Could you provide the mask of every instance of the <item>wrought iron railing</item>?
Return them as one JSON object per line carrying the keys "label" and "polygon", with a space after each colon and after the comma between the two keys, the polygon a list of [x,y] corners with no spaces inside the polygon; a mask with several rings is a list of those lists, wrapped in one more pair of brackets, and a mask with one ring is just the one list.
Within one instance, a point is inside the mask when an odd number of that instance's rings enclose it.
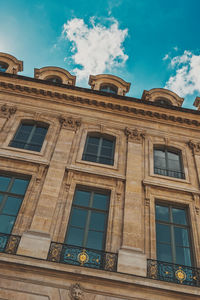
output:
{"label": "wrought iron railing", "polygon": [[154,167],[154,173],[160,175],[172,177],[181,179],[185,179],[185,175],[184,172],[172,170],[165,169]]}
{"label": "wrought iron railing", "polygon": [[117,263],[118,255],[115,253],[106,252],[92,249],[69,245],[58,243],[52,242],[50,246],[50,248],[47,260],[54,262],[57,262],[66,264],[70,264],[78,266],[82,266],[97,269],[101,269],[109,271],[116,271],[117,267]]}
{"label": "wrought iron railing", "polygon": [[3,233],[0,233],[0,252],[3,252],[11,254],[16,254],[17,250],[21,237],[16,235],[12,235]]}
{"label": "wrought iron railing", "polygon": [[200,269],[193,267],[181,265],[165,262],[153,260],[148,260],[147,263],[147,277],[153,279],[182,284],[193,286],[200,286]]}

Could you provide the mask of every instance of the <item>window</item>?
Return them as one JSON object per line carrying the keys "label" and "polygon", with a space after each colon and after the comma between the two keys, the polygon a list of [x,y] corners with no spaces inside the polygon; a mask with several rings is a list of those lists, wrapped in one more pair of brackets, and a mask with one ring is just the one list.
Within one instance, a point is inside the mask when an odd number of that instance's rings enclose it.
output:
{"label": "window", "polygon": [[108,212],[109,206],[109,194],[104,192],[98,191],[89,190],[84,188],[78,188],[75,192],[69,223],[65,241],[66,244],[76,246],[85,247],[98,250],[104,250],[105,246],[106,233],[107,227]]}
{"label": "window", "polygon": [[8,64],[3,62],[0,62],[0,72],[6,72],[7,68],[8,68]]}
{"label": "window", "polygon": [[9,146],[12,147],[25,149],[39,152],[40,151],[48,129],[48,126],[45,124],[37,122],[27,123],[29,122],[22,122],[19,127],[15,135],[13,140],[10,142]]}
{"label": "window", "polygon": [[188,222],[188,218],[186,209],[171,205],[166,205],[156,204],[156,233],[157,255],[157,260],[190,266],[192,265],[191,245],[190,238]]}
{"label": "window", "polygon": [[183,171],[182,160],[181,151],[174,149],[174,150],[169,149],[165,147],[155,147],[154,150],[154,173],[157,174],[165,176],[175,177],[176,178],[185,179],[185,176]]}
{"label": "window", "polygon": [[109,92],[110,93],[117,94],[118,88],[117,87],[113,85],[104,84],[100,86],[100,91]]}
{"label": "window", "polygon": [[58,83],[62,83],[62,79],[60,77],[56,76],[53,76],[45,78],[45,80],[50,81],[48,82]]}
{"label": "window", "polygon": [[159,98],[155,100],[154,103],[167,106],[171,106],[172,104],[170,100],[165,98]]}
{"label": "window", "polygon": [[115,140],[112,138],[108,138],[103,136],[93,135],[88,135],[87,138],[82,159],[88,161],[100,163],[109,165],[113,165],[114,161],[114,156]]}

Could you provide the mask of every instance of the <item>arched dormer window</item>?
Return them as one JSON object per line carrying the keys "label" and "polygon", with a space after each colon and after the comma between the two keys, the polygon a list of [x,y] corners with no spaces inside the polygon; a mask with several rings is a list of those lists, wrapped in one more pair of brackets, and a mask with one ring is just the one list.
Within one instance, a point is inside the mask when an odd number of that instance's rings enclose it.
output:
{"label": "arched dormer window", "polygon": [[58,76],[50,76],[44,79],[46,80],[53,83],[60,83],[61,84],[62,83],[62,79]]}
{"label": "arched dormer window", "polygon": [[107,92],[115,94],[117,94],[118,90],[118,88],[116,86],[108,84],[102,84],[100,87],[100,91]]}
{"label": "arched dormer window", "polygon": [[82,159],[86,161],[89,161],[103,164],[112,165],[114,164],[114,159],[115,141],[115,137],[107,135],[102,135],[98,133],[89,133],[86,140],[84,151]]}
{"label": "arched dormer window", "polygon": [[27,120],[21,122],[20,126],[19,126],[15,135],[12,141],[10,142],[9,146],[11,147],[18,148],[35,151],[40,152],[49,126],[48,124],[42,122],[38,122]]}
{"label": "arched dormer window", "polygon": [[0,62],[0,72],[6,72],[6,70],[7,70],[9,65],[8,64],[4,62]]}
{"label": "arched dormer window", "polygon": [[165,98],[158,98],[153,102],[160,105],[168,106],[171,106],[172,104],[170,100]]}
{"label": "arched dormer window", "polygon": [[180,150],[178,149],[157,145],[158,146],[154,146],[154,173],[160,175],[172,177],[176,178],[185,179],[185,175],[183,170],[182,155]]}

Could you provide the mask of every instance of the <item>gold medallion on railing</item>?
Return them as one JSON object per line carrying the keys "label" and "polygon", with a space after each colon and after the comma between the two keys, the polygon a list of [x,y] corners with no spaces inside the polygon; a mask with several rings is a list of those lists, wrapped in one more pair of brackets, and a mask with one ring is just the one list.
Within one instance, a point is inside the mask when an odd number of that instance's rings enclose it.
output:
{"label": "gold medallion on railing", "polygon": [[186,278],[186,274],[182,269],[180,266],[179,268],[175,273],[176,278],[180,281],[181,284]]}
{"label": "gold medallion on railing", "polygon": [[87,254],[85,249],[84,248],[82,252],[78,254],[77,258],[81,265],[83,265],[88,262],[89,258],[88,254]]}

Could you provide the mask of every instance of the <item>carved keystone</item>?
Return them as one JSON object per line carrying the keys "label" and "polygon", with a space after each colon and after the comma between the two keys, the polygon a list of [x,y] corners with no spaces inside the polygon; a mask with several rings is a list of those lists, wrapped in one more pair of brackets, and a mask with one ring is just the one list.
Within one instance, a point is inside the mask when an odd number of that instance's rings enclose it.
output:
{"label": "carved keystone", "polygon": [[127,137],[129,141],[140,143],[142,143],[143,140],[145,136],[145,132],[143,131],[141,131],[137,129],[131,129],[127,127],[126,127],[124,132]]}

